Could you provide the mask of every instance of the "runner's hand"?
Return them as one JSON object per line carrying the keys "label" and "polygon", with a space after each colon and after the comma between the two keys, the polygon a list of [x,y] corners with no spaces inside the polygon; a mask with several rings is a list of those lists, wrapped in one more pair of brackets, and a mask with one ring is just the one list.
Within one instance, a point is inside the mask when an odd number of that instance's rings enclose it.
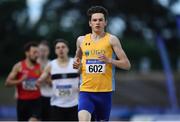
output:
{"label": "runner's hand", "polygon": [[40,87],[40,86],[42,82],[40,79],[41,78],[37,79],[36,84],[35,82],[36,87]]}
{"label": "runner's hand", "polygon": [[100,61],[102,61],[106,63],[111,63],[111,60],[113,60],[107,57],[103,54],[100,54],[98,57]]}
{"label": "runner's hand", "polygon": [[73,64],[73,68],[75,69],[79,69],[79,68],[81,64],[80,58],[75,58]]}

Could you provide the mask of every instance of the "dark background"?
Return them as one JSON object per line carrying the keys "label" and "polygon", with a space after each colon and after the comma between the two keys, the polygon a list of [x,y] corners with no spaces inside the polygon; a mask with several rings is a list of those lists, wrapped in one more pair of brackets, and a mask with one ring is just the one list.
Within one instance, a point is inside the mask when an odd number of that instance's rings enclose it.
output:
{"label": "dark background", "polygon": [[[170,58],[171,64],[174,70],[178,69],[176,66],[180,50],[179,38],[178,29],[176,22],[176,15],[172,13],[170,9],[162,6],[155,0],[141,0],[137,1],[127,0],[62,0],[47,0],[42,7],[42,13],[40,17],[36,22],[32,24],[31,20],[28,13],[28,6],[26,0],[2,0],[0,3],[0,57],[1,55],[0,66],[1,66],[0,73],[2,75],[6,75],[9,71],[12,65],[23,57],[22,48],[24,44],[28,41],[40,41],[44,39],[48,40],[51,44],[57,38],[64,38],[70,42],[71,49],[70,55],[74,56],[76,38],[81,35],[91,32],[88,25],[88,19],[86,15],[86,12],[89,7],[93,5],[101,5],[105,7],[109,10],[109,23],[112,23],[112,19],[117,18],[122,19],[126,26],[122,34],[115,34],[119,37],[124,48],[133,65],[133,70],[138,69],[138,62],[140,58],[146,56],[150,58],[152,63],[151,65],[152,69],[162,69],[161,62],[157,53],[157,48],[155,43],[155,39],[157,34],[161,34],[165,40],[164,39]],[[68,26],[61,24],[64,21],[63,18],[66,18],[68,22],[73,23],[72,25]],[[175,2],[177,0],[172,0],[169,2],[169,6]],[[68,20],[68,19],[69,16],[73,17]],[[120,24],[117,28],[121,28]],[[51,56],[53,59],[53,51]]]}

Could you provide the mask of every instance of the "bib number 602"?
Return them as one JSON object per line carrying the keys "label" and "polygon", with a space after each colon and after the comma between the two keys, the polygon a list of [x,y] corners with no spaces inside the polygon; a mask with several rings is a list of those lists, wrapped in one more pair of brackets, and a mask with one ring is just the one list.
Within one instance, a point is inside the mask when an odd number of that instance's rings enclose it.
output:
{"label": "bib number 602", "polygon": [[92,73],[102,73],[103,71],[103,66],[101,65],[89,65],[89,72]]}

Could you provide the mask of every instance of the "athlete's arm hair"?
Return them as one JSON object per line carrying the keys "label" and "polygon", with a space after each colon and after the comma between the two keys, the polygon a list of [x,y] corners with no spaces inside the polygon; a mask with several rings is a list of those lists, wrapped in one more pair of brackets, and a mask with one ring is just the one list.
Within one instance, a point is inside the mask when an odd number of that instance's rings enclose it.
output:
{"label": "athlete's arm hair", "polygon": [[17,75],[20,70],[21,66],[20,62],[16,64],[15,64],[12,69],[7,78],[5,84],[5,86],[13,86],[18,84],[22,82],[21,81],[22,79],[17,80],[16,77],[17,79]]}
{"label": "athlete's arm hair", "polygon": [[49,65],[47,65],[44,69],[41,75],[38,79],[38,82],[42,83],[41,82],[49,81],[50,74],[51,66]]}
{"label": "athlete's arm hair", "polygon": [[111,63],[119,68],[126,69],[124,70],[129,70],[131,66],[130,62],[125,53],[123,49],[122,48],[121,44],[119,40],[116,36],[112,35],[111,36],[110,42],[115,53],[118,59],[118,60],[113,59],[112,58]]}
{"label": "athlete's arm hair", "polygon": [[77,38],[76,47],[75,59],[76,58],[77,58],[81,59],[82,57],[82,51],[80,46],[84,38],[84,36],[81,36]]}

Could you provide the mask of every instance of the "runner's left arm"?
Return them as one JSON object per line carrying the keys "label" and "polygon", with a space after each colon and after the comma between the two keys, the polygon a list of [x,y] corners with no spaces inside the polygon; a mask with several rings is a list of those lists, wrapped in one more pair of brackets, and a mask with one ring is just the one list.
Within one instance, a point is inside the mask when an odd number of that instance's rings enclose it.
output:
{"label": "runner's left arm", "polygon": [[119,68],[126,69],[124,70],[129,70],[131,66],[130,62],[125,53],[123,49],[122,48],[121,44],[118,38],[117,37],[112,35],[110,41],[110,42],[115,53],[118,59],[107,58],[105,55],[100,55],[99,58],[100,60],[106,62],[106,63],[110,63],[114,65]]}

